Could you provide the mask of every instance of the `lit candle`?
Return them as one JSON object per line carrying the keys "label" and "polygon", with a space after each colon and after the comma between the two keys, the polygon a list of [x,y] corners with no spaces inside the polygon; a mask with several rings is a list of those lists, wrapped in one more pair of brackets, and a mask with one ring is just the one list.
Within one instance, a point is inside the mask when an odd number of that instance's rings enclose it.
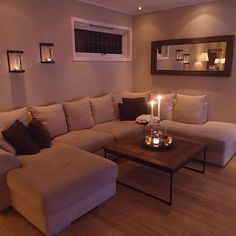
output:
{"label": "lit candle", "polygon": [[159,116],[161,116],[160,112],[161,108],[161,104],[162,96],[160,95],[157,96],[158,104],[158,119],[159,121],[161,117]]}
{"label": "lit candle", "polygon": [[154,110],[155,101],[153,99],[150,103],[151,107],[151,125],[153,125],[153,122]]}
{"label": "lit candle", "polygon": [[47,61],[50,62],[53,60],[49,57],[48,59],[47,57]]}

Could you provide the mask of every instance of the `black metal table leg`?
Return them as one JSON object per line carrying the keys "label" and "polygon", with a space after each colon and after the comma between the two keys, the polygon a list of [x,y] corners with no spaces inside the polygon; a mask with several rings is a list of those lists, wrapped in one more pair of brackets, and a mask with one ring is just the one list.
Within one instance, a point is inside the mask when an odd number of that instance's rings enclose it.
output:
{"label": "black metal table leg", "polygon": [[117,184],[118,183],[129,188],[141,193],[142,193],[148,196],[158,200],[166,204],[171,205],[172,205],[172,201],[173,187],[173,173],[170,173],[169,189],[169,193],[168,200],[162,198],[147,192],[143,190],[128,184],[120,181],[121,180],[117,180]]}
{"label": "black metal table leg", "polygon": [[204,151],[203,164],[203,172],[201,173],[205,173],[206,160],[206,156],[207,148],[205,148]]}
{"label": "black metal table leg", "polygon": [[173,173],[170,173],[170,179],[169,194],[169,205],[172,205],[172,201],[173,187]]}
{"label": "black metal table leg", "polygon": [[207,148],[205,148],[203,154],[202,169],[192,167],[188,166],[184,166],[184,168],[197,172],[201,173],[205,173],[206,165],[206,156]]}

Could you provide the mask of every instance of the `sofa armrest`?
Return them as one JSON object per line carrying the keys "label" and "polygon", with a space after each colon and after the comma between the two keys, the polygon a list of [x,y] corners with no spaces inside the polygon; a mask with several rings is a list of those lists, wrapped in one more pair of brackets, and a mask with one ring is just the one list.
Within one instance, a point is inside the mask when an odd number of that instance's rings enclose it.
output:
{"label": "sofa armrest", "polygon": [[8,171],[18,168],[22,165],[20,163],[14,155],[4,150],[0,149],[0,211],[10,206],[11,205],[10,196],[10,192],[7,186],[6,178]]}

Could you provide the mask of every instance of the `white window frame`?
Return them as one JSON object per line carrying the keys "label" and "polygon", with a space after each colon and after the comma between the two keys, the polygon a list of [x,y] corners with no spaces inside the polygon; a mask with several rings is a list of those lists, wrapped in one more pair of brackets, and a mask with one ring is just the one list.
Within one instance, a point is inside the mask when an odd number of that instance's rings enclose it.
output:
{"label": "white window frame", "polygon": [[[132,61],[132,28],[111,24],[88,20],[83,18],[71,17],[72,31],[72,40],[73,56],[73,60],[76,61]],[[75,28],[89,30],[89,29],[94,31],[101,32],[109,33],[118,34],[122,35],[122,54],[114,54],[92,53],[86,53],[76,52],[75,47],[75,37],[74,30]]]}

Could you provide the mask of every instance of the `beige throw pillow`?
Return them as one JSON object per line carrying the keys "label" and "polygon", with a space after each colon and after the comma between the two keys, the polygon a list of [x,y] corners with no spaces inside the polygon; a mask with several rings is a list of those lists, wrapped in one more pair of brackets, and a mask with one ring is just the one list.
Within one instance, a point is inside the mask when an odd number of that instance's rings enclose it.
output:
{"label": "beige throw pillow", "polygon": [[42,122],[43,124],[49,132],[52,139],[53,137],[64,134],[69,131],[68,130],[65,116],[62,104],[57,103],[59,104],[55,104],[47,106],[35,106],[31,107],[31,110],[32,116]]}
{"label": "beige throw pillow", "polygon": [[206,115],[207,103],[207,97],[206,95],[198,96],[189,96],[185,95],[177,94],[175,107],[174,109],[174,113],[173,120],[178,122],[194,124],[201,124],[205,123],[207,119]]}
{"label": "beige throw pillow", "polygon": [[[176,95],[175,93],[170,93],[172,94],[160,94],[162,96],[160,110],[161,116],[161,120],[172,120],[173,116],[173,113],[175,101]],[[158,110],[157,97],[159,94],[153,94],[152,92],[151,96],[151,100],[155,100],[156,101],[156,105],[154,109],[154,115],[157,116],[158,116]]]}
{"label": "beige throw pillow", "polygon": [[98,124],[113,120],[115,119],[115,116],[113,104],[111,94],[100,97],[94,98],[90,98],[90,101],[93,118],[95,124]]}
{"label": "beige throw pillow", "polygon": [[89,97],[87,97],[80,100],[69,102],[67,102],[63,103],[63,105],[65,112],[66,117],[68,126],[70,131],[78,130],[82,129],[91,128],[94,124],[89,101]]}
{"label": "beige throw pillow", "polygon": [[27,108],[22,108],[20,109],[11,111],[3,112],[0,113],[0,148],[15,155],[16,155],[16,151],[14,147],[9,143],[6,141],[2,135],[2,131],[6,129],[12,125],[16,120],[20,120],[24,125],[28,125],[29,121],[29,118]]}

